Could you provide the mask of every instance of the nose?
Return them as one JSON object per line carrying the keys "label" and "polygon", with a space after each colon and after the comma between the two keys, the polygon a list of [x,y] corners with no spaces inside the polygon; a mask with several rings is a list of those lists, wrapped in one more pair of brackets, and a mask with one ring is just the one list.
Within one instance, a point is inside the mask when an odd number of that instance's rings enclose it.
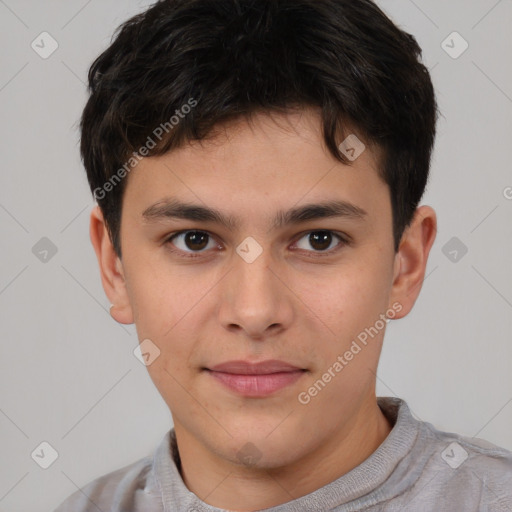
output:
{"label": "nose", "polygon": [[221,295],[221,303],[219,311],[220,321],[223,327],[232,332],[238,331],[243,332],[252,339],[262,339],[272,334],[276,334],[288,328],[291,322],[293,313],[290,290],[285,286],[277,268],[271,259],[269,251],[265,251],[253,262],[249,263],[237,255],[235,255],[232,269],[223,281],[223,287]]}

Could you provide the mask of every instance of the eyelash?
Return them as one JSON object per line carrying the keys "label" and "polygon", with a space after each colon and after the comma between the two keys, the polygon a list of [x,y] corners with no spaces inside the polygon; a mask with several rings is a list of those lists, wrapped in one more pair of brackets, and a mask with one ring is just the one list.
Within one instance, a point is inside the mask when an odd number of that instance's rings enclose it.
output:
{"label": "eyelash", "polygon": [[[346,235],[329,230],[312,230],[301,234],[294,243],[296,243],[306,236],[315,233],[329,233],[338,238],[340,243],[333,249],[326,251],[307,251],[312,258],[323,257],[329,256],[340,250],[343,246],[347,246],[351,244],[351,239]],[[184,230],[172,234],[166,238],[165,243],[168,247],[169,251],[183,258],[197,258],[204,257],[204,255],[207,251],[188,252],[172,248],[172,241],[179,236],[188,233],[192,233],[194,232],[208,235],[212,239],[216,239],[213,235],[207,231],[197,230]]]}

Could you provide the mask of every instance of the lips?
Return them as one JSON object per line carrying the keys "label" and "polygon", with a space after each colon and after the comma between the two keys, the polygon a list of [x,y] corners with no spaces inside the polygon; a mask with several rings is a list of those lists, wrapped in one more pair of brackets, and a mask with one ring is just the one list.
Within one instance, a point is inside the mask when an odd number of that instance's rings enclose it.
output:
{"label": "lips", "polygon": [[256,363],[251,363],[243,361],[230,361],[208,368],[212,371],[226,373],[244,375],[264,375],[276,373],[299,371],[301,368],[295,366],[285,362],[277,360],[269,360]]}
{"label": "lips", "polygon": [[205,369],[215,380],[231,391],[246,397],[261,398],[273,394],[294,383],[303,376],[306,370],[282,361],[274,360],[269,360],[257,363],[251,363],[243,361],[233,361],[227,362]]}

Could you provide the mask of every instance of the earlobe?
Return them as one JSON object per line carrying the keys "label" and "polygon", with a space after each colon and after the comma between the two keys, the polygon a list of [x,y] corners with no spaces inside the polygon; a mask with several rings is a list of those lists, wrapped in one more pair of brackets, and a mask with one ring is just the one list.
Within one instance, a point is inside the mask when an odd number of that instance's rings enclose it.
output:
{"label": "earlobe", "polygon": [[117,255],[111,242],[101,209],[97,206],[91,211],[90,222],[90,236],[98,261],[102,283],[105,292],[112,305],[110,309],[110,313],[113,318],[120,323],[127,324],[133,323],[133,314],[127,291],[125,277],[122,263],[120,259]]}
{"label": "earlobe", "polygon": [[396,318],[402,318],[410,312],[421,290],[425,274],[429,254],[436,237],[437,227],[437,220],[435,211],[430,206],[421,206],[416,211],[412,222],[403,234],[399,249],[395,257],[395,262],[390,304],[398,302],[402,305],[402,309]]}

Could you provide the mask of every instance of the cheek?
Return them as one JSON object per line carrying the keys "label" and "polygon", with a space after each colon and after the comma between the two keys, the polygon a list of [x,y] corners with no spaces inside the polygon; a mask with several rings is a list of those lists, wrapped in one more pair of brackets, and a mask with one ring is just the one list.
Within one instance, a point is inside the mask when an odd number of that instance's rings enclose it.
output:
{"label": "cheek", "polygon": [[[312,321],[307,329],[317,339],[322,339],[322,344],[315,344],[316,357],[320,356],[316,370],[322,373],[336,361],[338,357],[348,352],[347,357],[351,358],[349,366],[343,373],[351,375],[350,380],[343,384],[343,378],[337,379],[337,385],[347,386],[351,379],[358,382],[372,376],[365,373],[365,377],[360,373],[363,369],[376,367],[380,352],[382,339],[387,324],[380,318],[388,309],[389,287],[388,279],[390,271],[381,257],[361,258],[351,264],[341,265],[331,272],[301,278],[296,284],[301,299],[303,314]],[[355,340],[359,344],[353,345]]]}
{"label": "cheek", "polygon": [[[150,377],[164,400],[172,410],[180,411],[182,407],[190,408],[190,395],[187,390],[192,389],[194,380],[197,375],[199,364],[197,360],[197,336],[193,326],[195,324],[194,309],[188,313],[173,298],[166,303],[162,300],[155,301],[153,310],[146,309],[140,312],[145,321],[140,320],[137,330],[140,339],[150,338],[158,348],[158,355],[151,364],[146,367]],[[174,314],[168,314],[175,307]]]}
{"label": "cheek", "polygon": [[197,367],[196,355],[194,351],[201,334],[197,326],[205,325],[205,318],[211,318],[214,313],[213,309],[214,303],[212,290],[215,278],[210,275],[196,275],[192,279],[190,272],[186,273],[180,268],[162,264],[154,265],[132,270],[129,289],[130,298],[134,312],[134,317],[139,340],[149,339],[157,346],[160,353],[157,359],[147,368],[152,379],[159,388],[172,389],[180,383],[184,384],[191,369]]}
{"label": "cheek", "polygon": [[340,265],[327,272],[306,275],[302,273],[295,283],[294,288],[306,309],[314,313],[319,321],[323,321],[326,328],[330,327],[334,330],[344,332],[351,326],[356,326],[365,321],[378,317],[380,313],[385,311],[389,292],[389,284],[387,278],[389,273],[381,262],[359,260],[353,264]]}
{"label": "cheek", "polygon": [[188,322],[195,311],[201,307],[201,300],[211,287],[211,277],[196,275],[192,279],[190,272],[185,272],[178,267],[160,262],[153,262],[153,265],[145,265],[141,268],[132,268],[129,274],[129,293],[136,325],[141,336],[160,339],[167,339],[178,327]]}

